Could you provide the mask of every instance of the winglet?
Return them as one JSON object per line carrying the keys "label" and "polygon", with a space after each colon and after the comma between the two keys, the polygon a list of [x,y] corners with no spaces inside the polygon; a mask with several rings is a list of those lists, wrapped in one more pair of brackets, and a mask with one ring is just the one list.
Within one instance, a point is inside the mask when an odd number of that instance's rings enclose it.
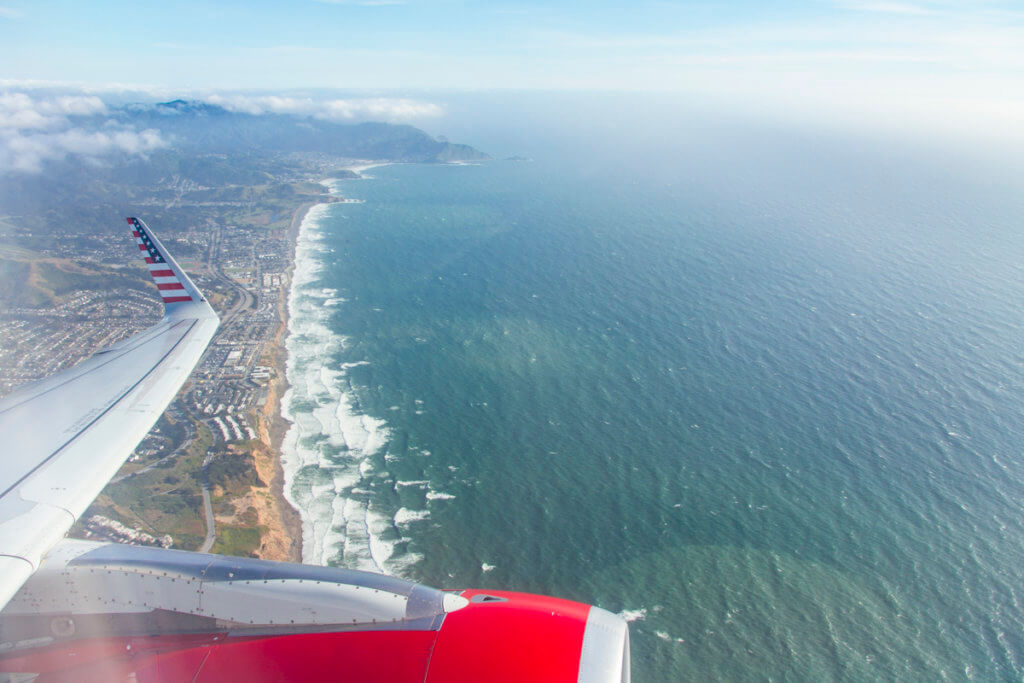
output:
{"label": "winglet", "polygon": [[[126,221],[131,226],[132,232],[143,255],[151,276],[158,289],[164,303],[165,315],[169,315],[182,308],[196,309],[192,304],[204,304],[200,308],[210,308],[205,298],[144,222],[136,217],[127,217]],[[194,309],[189,311],[194,315]]]}

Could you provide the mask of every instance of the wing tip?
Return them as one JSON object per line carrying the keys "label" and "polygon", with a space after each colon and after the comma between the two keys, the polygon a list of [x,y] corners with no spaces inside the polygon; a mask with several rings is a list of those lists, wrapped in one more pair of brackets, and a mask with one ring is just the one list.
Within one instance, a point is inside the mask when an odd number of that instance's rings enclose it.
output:
{"label": "wing tip", "polygon": [[204,314],[199,317],[210,317],[204,313],[212,313],[212,309],[205,311],[209,306],[206,299],[144,222],[136,217],[130,216],[125,219],[132,229],[132,233],[144,258],[151,277],[156,285],[167,314],[187,307],[191,310],[192,304],[199,304]]}

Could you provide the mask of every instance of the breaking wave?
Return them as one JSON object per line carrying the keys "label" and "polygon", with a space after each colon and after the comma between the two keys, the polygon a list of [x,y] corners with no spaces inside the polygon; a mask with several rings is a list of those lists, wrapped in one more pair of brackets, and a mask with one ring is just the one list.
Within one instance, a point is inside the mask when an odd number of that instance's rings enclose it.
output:
{"label": "breaking wave", "polygon": [[369,363],[339,363],[334,359],[347,347],[348,339],[328,326],[333,307],[344,302],[336,290],[322,287],[324,224],[330,204],[314,205],[304,218],[297,238],[294,273],[288,300],[288,322],[286,375],[289,385],[281,404],[282,415],[290,424],[282,445],[282,464],[285,476],[285,495],[302,516],[304,563],[343,566],[357,569],[396,574],[419,559],[415,554],[401,553],[395,558],[395,547],[404,541],[399,529],[412,519],[408,513],[387,513],[375,507],[370,483],[375,473],[371,458],[385,449],[390,435],[386,421],[364,413],[348,378],[349,370]]}

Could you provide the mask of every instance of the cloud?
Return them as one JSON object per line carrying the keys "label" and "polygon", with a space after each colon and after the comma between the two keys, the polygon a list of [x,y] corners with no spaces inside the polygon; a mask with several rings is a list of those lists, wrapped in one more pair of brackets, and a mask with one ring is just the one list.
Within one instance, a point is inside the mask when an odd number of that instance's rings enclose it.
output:
{"label": "cloud", "polygon": [[427,117],[436,117],[443,114],[443,108],[436,104],[407,99],[378,98],[351,100],[332,100],[324,103],[324,111],[317,116],[322,118],[339,119],[372,118],[391,121],[398,120],[408,120]]}
{"label": "cloud", "polygon": [[107,108],[98,97],[72,95],[53,97],[42,100],[37,100],[24,93],[18,92],[0,92],[0,129],[49,129],[59,127],[68,123],[67,117],[97,114],[105,112]]}
{"label": "cloud", "polygon": [[0,18],[19,18],[24,16],[22,12],[18,10],[4,6],[0,6]]}
{"label": "cloud", "polygon": [[202,98],[208,103],[220,106],[231,111],[246,113],[256,115],[267,113],[283,113],[296,114],[303,113],[312,114],[316,107],[312,99],[291,97],[234,95],[223,96],[215,94]]}
{"label": "cloud", "polygon": [[103,157],[118,153],[136,156],[144,155],[167,144],[161,137],[159,131],[150,128],[139,132],[127,130],[114,132],[88,132],[81,129],[71,129],[57,133],[47,133],[0,135],[0,168],[5,167],[18,171],[34,173],[41,171],[44,161],[76,156],[89,161],[98,161]]}
{"label": "cloud", "polygon": [[104,114],[107,106],[96,96],[66,95],[43,98],[34,98],[22,92],[1,92],[0,97],[0,171],[40,172],[43,162],[73,156],[94,162],[112,154],[143,155],[167,145],[158,131],[151,129],[137,131],[130,129],[91,131],[72,124],[72,117]]}
{"label": "cloud", "polygon": [[424,101],[402,98],[361,98],[322,100],[307,98],[282,96],[220,95],[215,94],[203,98],[209,103],[221,106],[229,110],[257,115],[265,113],[277,113],[306,115],[321,119],[334,121],[379,120],[394,122],[436,117],[440,116],[445,112],[440,105]]}

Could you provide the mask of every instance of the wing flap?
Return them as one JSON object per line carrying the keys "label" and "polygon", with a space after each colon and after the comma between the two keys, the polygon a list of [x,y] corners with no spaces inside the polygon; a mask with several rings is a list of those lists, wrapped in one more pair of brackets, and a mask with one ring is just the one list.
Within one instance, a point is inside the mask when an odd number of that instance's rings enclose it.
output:
{"label": "wing flap", "polygon": [[36,568],[30,563],[20,558],[8,556],[0,556],[0,593],[0,600],[4,605],[15,595],[20,588],[31,576]]}

